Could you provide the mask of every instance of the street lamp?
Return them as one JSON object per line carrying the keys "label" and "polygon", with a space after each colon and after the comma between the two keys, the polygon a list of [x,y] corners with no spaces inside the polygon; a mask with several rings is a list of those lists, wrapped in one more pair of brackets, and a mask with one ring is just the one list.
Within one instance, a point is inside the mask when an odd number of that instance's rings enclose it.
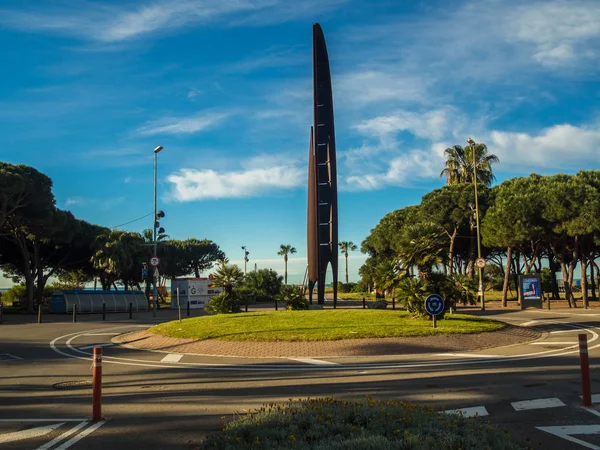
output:
{"label": "street lamp", "polygon": [[[477,176],[477,163],[475,150],[476,144],[474,140],[470,136],[467,140],[471,147],[473,160],[474,181],[475,201],[475,210],[477,238],[477,245],[478,259],[482,258],[481,257],[481,245],[479,216],[478,203]],[[484,311],[485,309],[485,304],[483,284],[482,277],[482,268],[478,266],[477,268],[478,270],[479,286],[478,291],[480,298],[481,310]]]}
{"label": "street lamp", "polygon": [[[153,257],[157,257],[157,154],[164,148],[161,146],[157,146],[154,150],[154,194],[154,203],[153,226],[152,228],[153,232]],[[153,281],[154,286],[153,297],[153,315],[155,316],[158,303],[158,292],[156,274],[157,269],[155,268],[153,275]]]}
{"label": "street lamp", "polygon": [[244,250],[244,274],[246,274],[247,268],[247,262],[249,261],[248,254],[249,256],[249,251],[247,251],[246,246],[244,246],[240,247]]}

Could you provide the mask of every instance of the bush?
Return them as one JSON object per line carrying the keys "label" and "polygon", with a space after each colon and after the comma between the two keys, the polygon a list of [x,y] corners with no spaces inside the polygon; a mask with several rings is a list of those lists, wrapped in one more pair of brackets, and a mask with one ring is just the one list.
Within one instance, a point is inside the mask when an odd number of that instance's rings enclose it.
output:
{"label": "bush", "polygon": [[289,310],[305,310],[309,309],[309,303],[305,298],[303,294],[301,289],[297,286],[293,285],[283,285],[278,297],[279,301],[286,303],[286,308]]}
{"label": "bush", "polygon": [[428,315],[425,309],[425,300],[428,295],[428,291],[426,283],[423,281],[413,277],[408,277],[401,280],[395,292],[396,298],[413,317],[426,317]]}
{"label": "bush", "polygon": [[21,299],[26,299],[26,287],[23,285],[15,285],[2,294],[2,303],[7,306],[19,303]]}
{"label": "bush", "polygon": [[338,282],[338,292],[341,293],[348,293],[353,292],[353,290],[357,285],[357,283],[350,282],[350,283],[345,284],[341,282]]}
{"label": "bush", "polygon": [[205,307],[206,311],[214,313],[221,314],[236,313],[241,312],[241,298],[239,293],[235,292],[229,293],[223,292],[211,298],[211,299]]}
{"label": "bush", "polygon": [[242,285],[242,288],[254,297],[256,302],[274,302],[283,284],[283,276],[279,276],[276,271],[269,269],[259,269],[261,270],[248,272],[244,277]]}
{"label": "bush", "polygon": [[375,302],[367,304],[368,308],[373,309],[386,309],[388,305],[387,301],[382,299],[378,300],[375,301]]}
{"label": "bush", "polygon": [[220,432],[210,436],[200,445],[200,449],[270,449],[293,450],[307,449],[318,450],[369,450],[416,449],[423,450],[434,449],[445,450],[456,449],[473,450],[483,448],[494,450],[511,450],[520,448],[511,442],[508,435],[479,422],[456,415],[447,415],[426,407],[392,401],[376,401],[369,399],[364,402],[341,401],[329,398],[290,401],[282,405],[270,404],[226,424]]}

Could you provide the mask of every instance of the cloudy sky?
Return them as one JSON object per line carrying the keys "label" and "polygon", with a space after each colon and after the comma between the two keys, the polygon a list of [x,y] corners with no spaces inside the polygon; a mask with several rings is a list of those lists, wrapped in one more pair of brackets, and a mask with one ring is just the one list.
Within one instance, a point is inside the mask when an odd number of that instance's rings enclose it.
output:
{"label": "cloudy sky", "polygon": [[[596,0],[542,1],[478,0],[474,1],[240,0],[69,1],[5,0],[0,5],[0,43],[4,64],[0,76],[0,160],[32,165],[53,178],[57,204],[87,221],[114,227],[152,213],[153,148],[161,144],[165,149],[158,155],[159,207],[165,211],[164,227],[172,238],[212,238],[234,262],[241,262],[243,244],[250,250],[250,265],[284,270],[276,253],[280,244],[291,244],[299,250],[289,267],[291,281],[301,281],[306,264],[306,163],[312,112],[311,24],[321,23],[329,48],[335,104],[338,159],[340,238],[360,244],[385,213],[419,201],[422,194],[442,185],[443,150],[453,144],[465,145],[468,136],[486,144],[501,160],[495,168],[498,181],[535,172],[547,174],[597,168],[600,162],[600,3]],[[358,251],[350,259],[350,277],[354,280],[364,259]],[[150,216],[122,227],[138,232],[151,226]]]}

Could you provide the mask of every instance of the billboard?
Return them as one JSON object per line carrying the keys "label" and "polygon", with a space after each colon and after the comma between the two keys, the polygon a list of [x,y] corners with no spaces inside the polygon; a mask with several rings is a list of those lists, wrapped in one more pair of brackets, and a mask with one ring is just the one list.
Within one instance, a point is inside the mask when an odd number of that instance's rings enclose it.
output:
{"label": "billboard", "polygon": [[536,300],[541,298],[541,281],[539,276],[534,275],[532,276],[523,276],[521,279],[521,288],[522,294],[524,299],[536,299]]}
{"label": "billboard", "polygon": [[171,282],[171,308],[174,309],[178,308],[176,290],[179,288],[180,301],[182,308],[186,308],[189,301],[190,308],[204,308],[212,296],[216,295],[222,292],[222,288],[213,287],[212,280],[205,278],[182,278],[180,279],[173,279]]}

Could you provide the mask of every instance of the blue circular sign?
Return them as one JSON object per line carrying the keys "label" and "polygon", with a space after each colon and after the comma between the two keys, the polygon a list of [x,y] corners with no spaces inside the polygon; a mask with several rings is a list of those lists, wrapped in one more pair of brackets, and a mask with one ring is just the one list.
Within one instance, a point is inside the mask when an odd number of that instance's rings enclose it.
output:
{"label": "blue circular sign", "polygon": [[427,312],[431,315],[437,316],[443,312],[444,308],[444,299],[440,295],[436,294],[431,294],[426,298],[425,303],[425,308]]}

